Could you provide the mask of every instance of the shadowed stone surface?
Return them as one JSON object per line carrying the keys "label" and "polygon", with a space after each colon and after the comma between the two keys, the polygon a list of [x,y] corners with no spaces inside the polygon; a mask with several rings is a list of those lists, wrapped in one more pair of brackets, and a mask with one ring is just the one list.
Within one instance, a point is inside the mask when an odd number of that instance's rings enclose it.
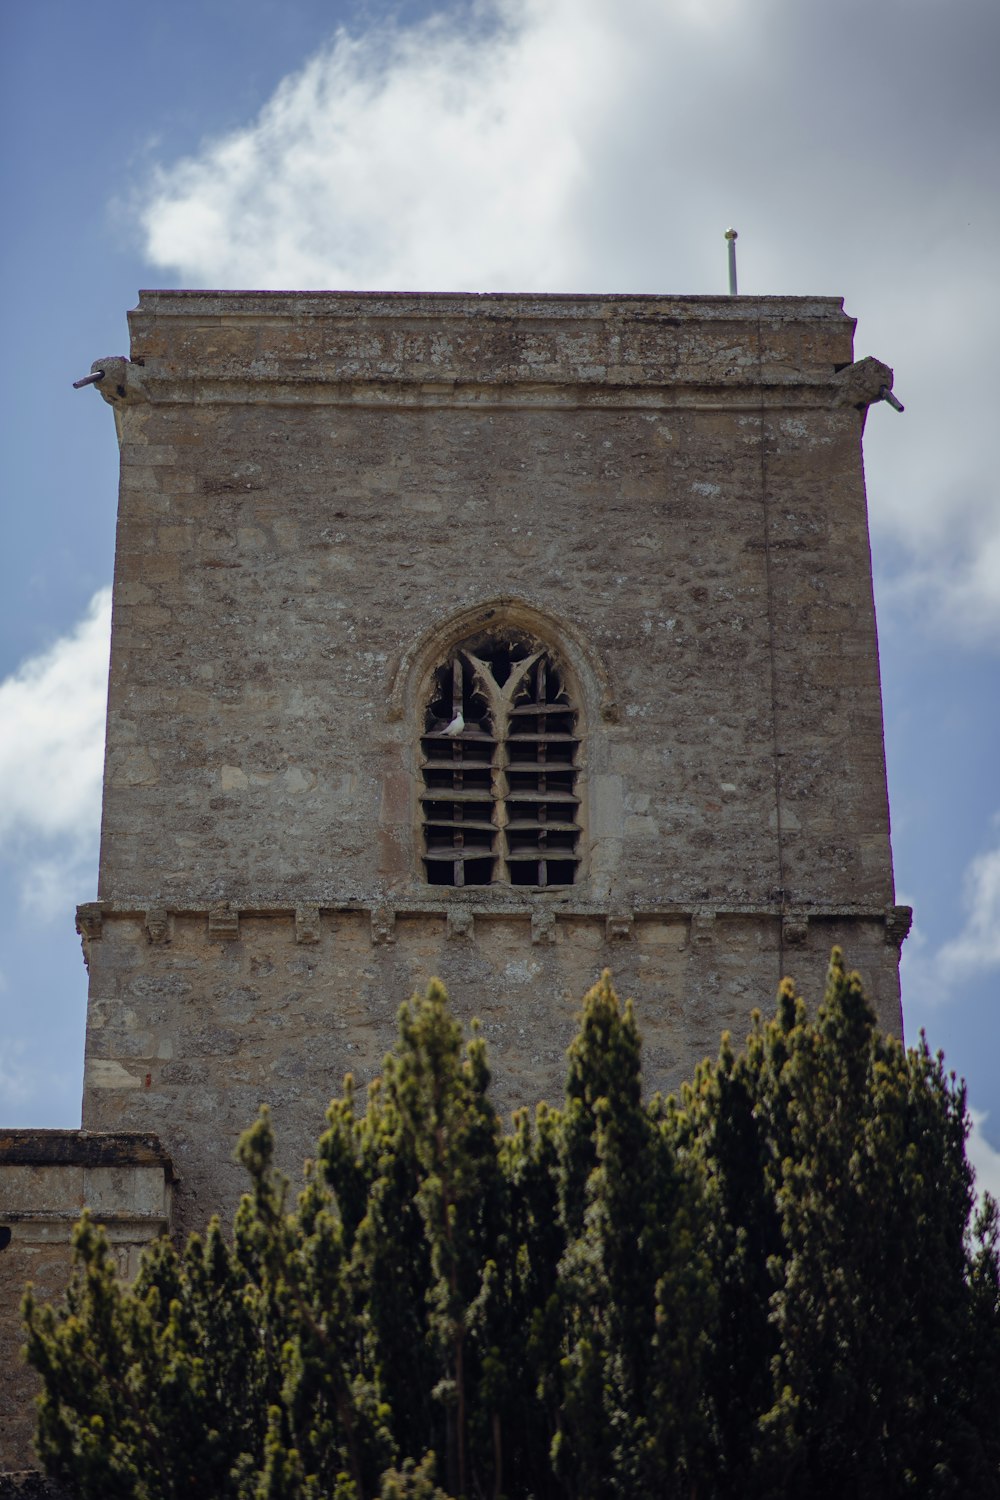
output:
{"label": "shadowed stone surface", "polygon": [[[295,1175],[347,1070],[367,1083],[393,1039],[399,1002],[439,974],[461,1018],[481,1018],[502,1109],[558,1097],[580,998],[605,966],[637,1004],[648,1088],[675,1089],[729,1028],[737,1039],[789,970],[814,999],[835,941],[861,971],[884,1027],[899,1034],[898,952],[909,918],[894,902],[861,439],[866,407],[893,379],[877,360],[853,361],[853,324],[838,299],[179,292],[144,292],[131,318],[131,359],[98,360],[122,449],[99,899],[77,913],[91,980],[83,1122],[89,1131],[157,1134],[176,1172],[171,1225],[180,1234],[231,1212],[242,1186],[232,1147],[263,1101],[273,1109],[282,1164]],[[566,887],[429,886],[420,809],[425,721],[436,672],[468,642],[504,633],[541,644],[574,708],[579,877]]]}

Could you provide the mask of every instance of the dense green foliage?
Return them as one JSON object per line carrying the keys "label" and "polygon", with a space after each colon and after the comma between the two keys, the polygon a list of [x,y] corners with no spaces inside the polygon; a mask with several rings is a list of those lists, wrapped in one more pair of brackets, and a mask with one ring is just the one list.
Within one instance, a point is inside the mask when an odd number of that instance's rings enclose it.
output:
{"label": "dense green foliage", "polygon": [[117,1282],[103,1235],[86,1218],[76,1232],[76,1269],[64,1310],[25,1301],[29,1358],[42,1375],[38,1446],[47,1468],[85,1499],[354,1500],[456,1496],[591,1500],[607,1497],[874,1497],[1000,1494],[1000,1284],[996,1209],[990,1203],[973,1228],[964,1092],[923,1047],[908,1051],[879,1035],[857,976],[848,976],[835,949],[824,1001],[813,1021],[786,981],[773,1022],[755,1021],[745,1050],[703,1065],[679,1099],[641,1101],[639,1037],[630,1006],[621,1011],[607,975],[586,997],[562,1108],[519,1115],[505,1136],[490,1102],[483,1043],[464,1044],[438,983],[401,1012],[399,1041],[362,1113],[347,1080],[294,1206],[272,1163],[272,1133],[264,1112],[239,1146],[251,1182],[229,1241],[216,1224],[179,1254],[164,1240],[150,1251],[132,1288]]}

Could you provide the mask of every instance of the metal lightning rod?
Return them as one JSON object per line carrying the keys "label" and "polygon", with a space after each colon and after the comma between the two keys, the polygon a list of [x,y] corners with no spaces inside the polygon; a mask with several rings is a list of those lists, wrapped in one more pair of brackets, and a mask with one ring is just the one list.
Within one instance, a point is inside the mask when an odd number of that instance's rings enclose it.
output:
{"label": "metal lightning rod", "polygon": [[730,228],[725,231],[725,238],[728,243],[729,296],[737,296],[736,240],[738,236],[736,228]]}

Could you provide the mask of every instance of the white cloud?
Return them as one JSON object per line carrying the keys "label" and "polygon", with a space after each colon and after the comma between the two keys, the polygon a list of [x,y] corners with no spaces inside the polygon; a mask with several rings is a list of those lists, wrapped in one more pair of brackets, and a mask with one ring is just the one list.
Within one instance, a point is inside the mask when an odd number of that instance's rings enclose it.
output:
{"label": "white cloud", "polygon": [[966,1148],[968,1158],[976,1173],[976,1189],[978,1193],[989,1192],[994,1199],[1000,1201],[1000,1152],[991,1145],[984,1135],[984,1128],[989,1117],[985,1112],[969,1109],[972,1126]]}
{"label": "white cloud", "polygon": [[970,986],[983,985],[982,1003],[992,1003],[986,996],[987,976],[1000,968],[1000,851],[999,847],[973,856],[962,878],[963,908],[960,930],[952,938],[933,946],[924,930],[916,922],[903,946],[900,973],[905,1015],[922,1018],[929,1024],[941,1007],[970,1001]]}
{"label": "white cloud", "polygon": [[1000,967],[1000,847],[977,856],[972,860],[964,879],[966,918],[965,925],[957,937],[944,944],[936,956],[936,963],[943,977],[952,973],[956,980],[968,975]]}
{"label": "white cloud", "polygon": [[81,880],[92,886],[99,829],[110,628],[111,591],[107,587],[95,594],[83,619],[75,629],[0,683],[0,780],[5,792],[0,804],[0,833],[6,858],[15,866],[23,901],[39,915],[50,915],[81,898]]}
{"label": "white cloud", "polygon": [[32,1096],[35,1084],[32,1070],[25,1065],[24,1058],[26,1047],[24,1041],[0,1037],[0,1119],[9,1120],[14,1118],[18,1109]]}
{"label": "white cloud", "polygon": [[724,227],[738,224],[742,289],[757,292],[844,292],[849,310],[862,315],[858,348],[894,363],[907,415],[879,409],[868,425],[867,449],[873,526],[892,545],[896,578],[882,602],[958,639],[1000,641],[1000,505],[989,400],[1000,328],[991,250],[1000,234],[998,199],[983,190],[993,173],[994,80],[988,62],[1000,45],[1000,11],[991,0],[875,8],[859,0],[826,9],[775,0],[487,0],[443,10],[420,24],[336,34],[328,47],[283,81],[257,119],[157,173],[141,213],[148,257],[187,284],[273,288],[720,291],[725,287]]}
{"label": "white cloud", "polygon": [[582,5],[569,48],[557,20],[566,7],[558,0],[545,20],[539,6],[507,4],[470,26],[441,15],[411,29],[376,29],[359,40],[340,30],[331,46],[282,83],[254,124],[207,145],[202,154],[160,173],[143,217],[150,259],[176,269],[187,282],[260,287],[535,287],[566,275],[568,246],[563,232],[572,196],[584,176],[577,130],[595,63],[593,48],[607,38]]}

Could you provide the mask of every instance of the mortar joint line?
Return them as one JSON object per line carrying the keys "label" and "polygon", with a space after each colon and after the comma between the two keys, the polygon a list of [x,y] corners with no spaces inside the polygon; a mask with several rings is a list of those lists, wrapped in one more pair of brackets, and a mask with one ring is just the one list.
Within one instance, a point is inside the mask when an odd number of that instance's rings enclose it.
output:
{"label": "mortar joint line", "polygon": [[[768,626],[768,652],[770,676],[773,778],[774,782],[777,853],[781,913],[786,907],[786,896],[783,841],[782,795],[777,714],[777,673],[775,649],[775,616],[771,556],[770,521],[766,448],[765,408],[763,385],[763,355],[761,317],[758,309],[756,324],[760,433],[759,438],[760,472],[766,605]],[[779,984],[784,977],[784,920],[780,916],[778,931]]]}

